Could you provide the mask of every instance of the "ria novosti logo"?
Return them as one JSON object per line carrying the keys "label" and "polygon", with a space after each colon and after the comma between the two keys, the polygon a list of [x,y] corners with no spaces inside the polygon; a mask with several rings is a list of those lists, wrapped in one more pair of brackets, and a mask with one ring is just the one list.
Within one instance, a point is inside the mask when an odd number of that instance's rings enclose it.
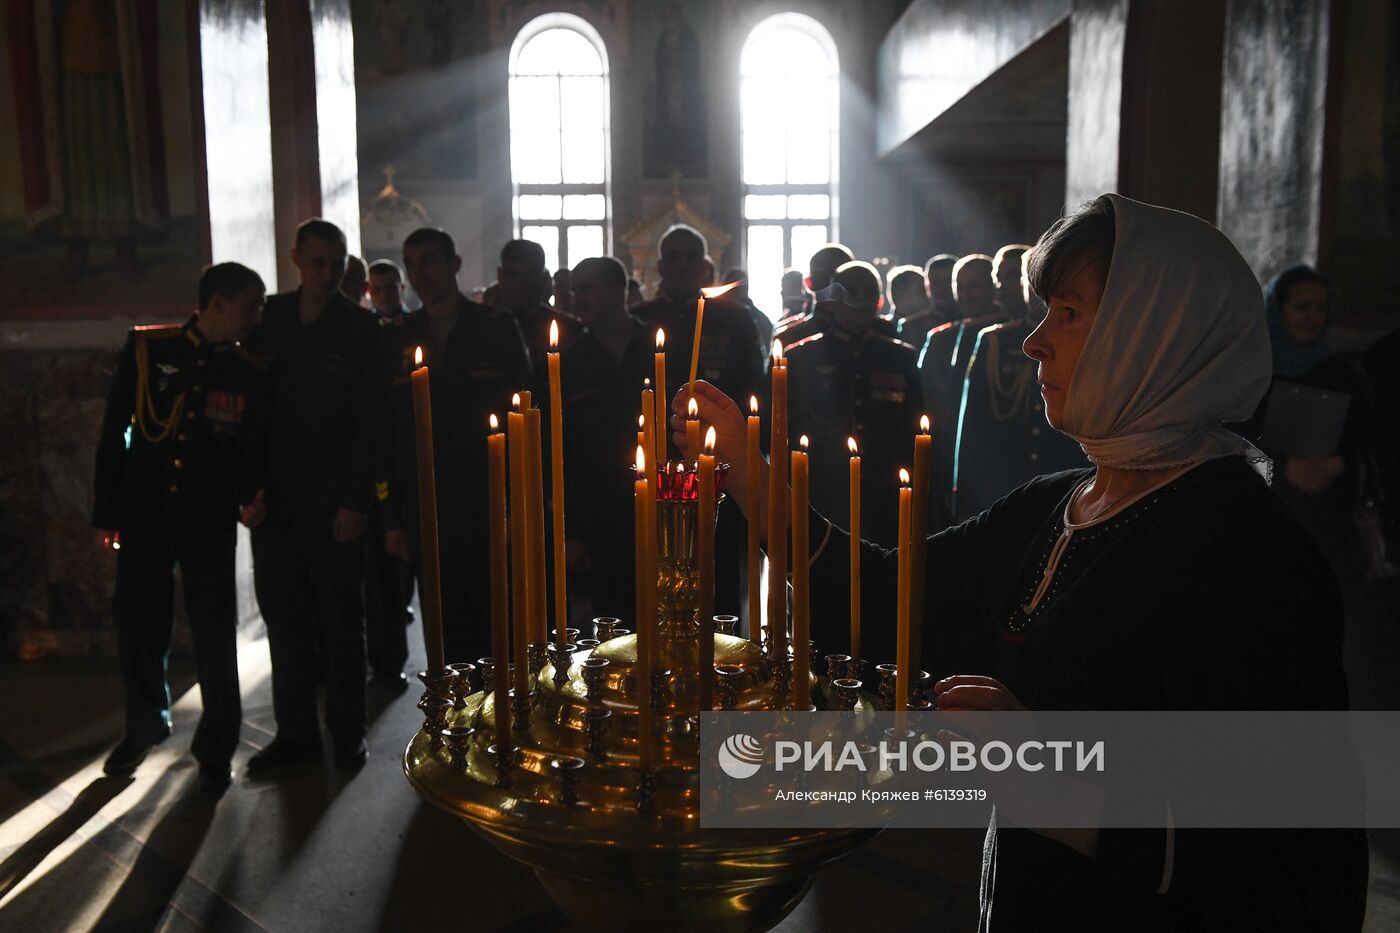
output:
{"label": "ria novosti logo", "polygon": [[727,738],[721,746],[718,753],[719,764],[724,773],[731,778],[740,780],[750,778],[759,771],[763,760],[762,747],[758,740],[748,734],[738,733]]}

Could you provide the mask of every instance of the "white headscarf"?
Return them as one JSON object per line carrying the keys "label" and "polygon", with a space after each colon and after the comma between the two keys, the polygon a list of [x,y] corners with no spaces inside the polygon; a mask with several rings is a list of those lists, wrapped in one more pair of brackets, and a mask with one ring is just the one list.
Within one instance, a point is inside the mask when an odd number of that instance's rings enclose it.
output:
{"label": "white headscarf", "polygon": [[1260,285],[1246,261],[1226,236],[1210,224],[1194,216],[1109,194],[1116,220],[1115,242],[1102,300],[1066,396],[1062,431],[1079,443],[1090,460],[1100,466],[1128,469],[1164,469],[1231,455],[1246,455],[1267,478],[1267,458],[1245,439],[1221,425],[1249,419],[1271,382],[1271,353]]}

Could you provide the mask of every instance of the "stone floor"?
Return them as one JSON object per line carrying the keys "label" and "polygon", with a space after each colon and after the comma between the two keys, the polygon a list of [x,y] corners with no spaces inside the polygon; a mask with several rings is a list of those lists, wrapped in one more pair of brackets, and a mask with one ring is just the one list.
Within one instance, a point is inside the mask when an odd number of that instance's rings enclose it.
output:
{"label": "stone floor", "polygon": [[[576,929],[550,902],[530,871],[500,856],[458,821],[421,802],[401,774],[400,753],[420,721],[412,697],[371,693],[371,760],[360,774],[346,778],[329,765],[308,765],[278,781],[249,781],[241,775],[247,757],[271,738],[272,718],[266,643],[255,638],[240,650],[245,722],[235,784],[216,802],[198,793],[188,743],[200,704],[186,664],[174,666],[176,732],[129,780],[105,778],[99,765],[120,730],[119,682],[112,662],[39,662],[7,665],[0,676],[0,813],[0,929],[7,931],[350,931],[391,930],[571,931]],[[905,832],[887,832],[821,874],[811,894],[780,927],[782,933],[860,929],[948,931],[974,930],[980,832]],[[1400,929],[1400,830],[1374,833],[1367,933]]]}

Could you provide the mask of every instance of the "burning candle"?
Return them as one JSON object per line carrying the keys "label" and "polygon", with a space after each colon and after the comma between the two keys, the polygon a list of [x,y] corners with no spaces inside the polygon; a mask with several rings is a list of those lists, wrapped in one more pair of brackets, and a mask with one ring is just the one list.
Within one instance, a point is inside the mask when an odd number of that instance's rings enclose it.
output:
{"label": "burning candle", "polygon": [[637,444],[640,446],[646,446],[648,437],[646,415],[639,415],[638,420]]}
{"label": "burning candle", "polygon": [[746,421],[746,475],[749,486],[751,509],[747,524],[747,566],[749,631],[751,636],[759,632],[761,613],[761,600],[759,522],[755,513],[759,499],[756,486],[760,472],[760,419],[758,413],[758,398],[751,395],[749,401],[750,413]]}
{"label": "burning candle", "polygon": [[420,550],[422,559],[423,591],[421,598],[423,613],[423,631],[428,674],[435,676],[441,674],[445,666],[442,626],[439,547],[429,369],[423,362],[422,346],[415,349],[415,367],[411,376],[415,421],[420,529]]}
{"label": "burning candle", "polygon": [[552,320],[549,333],[550,349],[547,355],[548,374],[551,400],[551,421],[553,521],[553,585],[556,627],[555,644],[561,651],[569,641],[566,630],[568,620],[565,542],[565,508],[562,417],[563,400],[561,388],[560,355],[558,351],[559,331],[557,320]]}
{"label": "burning candle", "polygon": [[547,602],[543,491],[541,416],[539,408],[529,408],[524,412],[528,455],[527,496],[527,511],[529,559],[529,591],[527,597],[530,608],[530,634],[532,642],[543,645],[547,640]]}
{"label": "burning candle", "polygon": [[895,709],[897,713],[897,729],[902,730],[904,726],[904,715],[908,705],[910,674],[910,606],[909,602],[912,562],[910,534],[911,524],[912,492],[910,488],[911,477],[908,471],[902,468],[899,472],[900,487],[899,496],[897,590],[897,668],[895,702]]}
{"label": "burning candle", "polygon": [[701,452],[700,448],[701,428],[698,412],[698,402],[693,396],[688,400],[687,407],[686,432],[686,448],[685,455],[686,459],[697,459]]}
{"label": "burning candle", "polygon": [[509,488],[510,518],[510,552],[515,670],[514,668],[514,686],[517,698],[528,696],[528,679],[527,646],[529,641],[528,588],[528,537],[526,517],[526,483],[528,452],[525,436],[525,419],[521,411],[522,399],[518,393],[511,400],[515,410],[507,415],[510,476]]}
{"label": "burning candle", "polygon": [[656,333],[654,367],[654,408],[650,407],[642,409],[653,421],[656,427],[655,446],[647,449],[654,450],[654,462],[658,464],[664,463],[668,460],[667,453],[668,426],[667,409],[670,400],[667,395],[665,342],[666,338],[665,329],[659,328]]}
{"label": "burning candle", "polygon": [[925,577],[924,570],[932,463],[932,441],[929,416],[925,414],[920,417],[919,432],[915,438],[914,450],[910,537],[911,549],[910,615],[914,623],[910,635],[910,655],[912,664],[922,668],[922,641],[925,595]]}
{"label": "burning candle", "polygon": [[697,553],[699,584],[699,627],[700,631],[699,658],[699,709],[712,710],[715,680],[713,616],[714,618],[716,493],[715,484],[716,460],[714,453],[716,442],[716,429],[711,425],[705,434],[704,449],[698,459],[698,530]]}
{"label": "burning candle", "polygon": [[648,574],[653,572],[649,559],[649,524],[647,512],[649,475],[646,463],[646,447],[638,444],[635,461],[636,477],[634,484],[634,517],[636,592],[636,649],[637,695],[639,722],[639,755],[641,769],[651,769],[654,755],[652,744],[652,672],[650,644],[655,633],[646,621],[650,611],[648,606],[649,588],[646,582]]}
{"label": "burning candle", "polygon": [[770,653],[780,659],[787,654],[786,592],[787,482],[788,450],[787,431],[787,378],[786,361],[783,357],[781,343],[774,340],[771,381],[770,458],[767,538],[769,566],[768,583],[768,613]]}
{"label": "burning candle", "polygon": [[741,284],[741,280],[722,285],[701,288],[700,295],[697,299],[695,324],[688,384],[688,395],[693,396],[698,370],[698,363],[702,341],[703,323],[706,299],[719,297]]}
{"label": "burning candle", "polygon": [[805,711],[810,707],[810,632],[808,502],[808,436],[802,435],[799,440],[799,450],[791,452],[791,518],[791,544],[793,588],[793,652],[794,710]]}
{"label": "burning candle", "polygon": [[858,661],[860,657],[861,625],[861,576],[860,571],[861,509],[861,459],[854,437],[848,437],[848,449],[850,453],[849,478],[849,554],[850,570],[849,574],[851,631],[851,657]]}
{"label": "burning candle", "polygon": [[495,662],[494,668],[493,695],[496,734],[498,747],[508,750],[511,746],[511,712],[508,698],[510,642],[508,606],[509,600],[506,551],[508,536],[506,508],[507,485],[506,476],[506,437],[501,433],[498,417],[494,413],[489,416],[488,464],[492,655]]}

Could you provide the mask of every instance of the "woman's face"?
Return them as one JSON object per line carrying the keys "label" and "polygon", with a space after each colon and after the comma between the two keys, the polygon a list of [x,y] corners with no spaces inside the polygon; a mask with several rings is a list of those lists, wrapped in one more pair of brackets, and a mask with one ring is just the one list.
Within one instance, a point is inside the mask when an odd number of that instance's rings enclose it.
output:
{"label": "woman's face", "polygon": [[1282,305],[1282,315],[1285,331],[1294,342],[1303,345],[1313,344],[1320,340],[1326,327],[1328,297],[1326,287],[1315,281],[1305,281],[1292,285]]}
{"label": "woman's face", "polygon": [[1102,300],[1106,273],[1098,263],[1083,263],[1071,274],[1064,276],[1051,295],[1046,316],[1024,342],[1022,352],[1039,363],[1037,376],[1045,406],[1046,419],[1056,430],[1062,427],[1065,401],[1080,357]]}

